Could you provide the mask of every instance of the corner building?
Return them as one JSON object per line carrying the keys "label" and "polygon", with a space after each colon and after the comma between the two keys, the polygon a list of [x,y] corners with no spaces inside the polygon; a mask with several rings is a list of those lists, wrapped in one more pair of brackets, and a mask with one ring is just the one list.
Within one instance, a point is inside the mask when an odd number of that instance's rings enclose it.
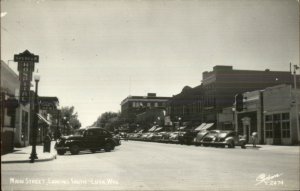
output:
{"label": "corner building", "polygon": [[286,71],[271,71],[267,69],[263,71],[249,70],[234,70],[232,66],[214,66],[213,71],[207,72],[203,72],[202,86],[203,88],[203,101],[202,99],[203,108],[202,112],[203,116],[203,122],[217,123],[217,129],[220,125],[218,119],[218,113],[221,113],[223,109],[227,107],[231,107],[235,101],[235,94],[262,89],[273,86],[281,84],[293,84],[293,78],[290,72]]}

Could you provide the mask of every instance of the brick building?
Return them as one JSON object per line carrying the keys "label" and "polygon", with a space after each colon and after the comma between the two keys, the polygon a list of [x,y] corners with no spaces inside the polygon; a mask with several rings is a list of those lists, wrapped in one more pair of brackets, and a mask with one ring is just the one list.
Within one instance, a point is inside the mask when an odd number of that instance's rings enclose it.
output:
{"label": "brick building", "polygon": [[[263,71],[249,70],[236,70],[231,66],[214,66],[213,71],[203,72],[201,85],[193,88],[187,86],[183,88],[182,92],[172,97],[168,103],[167,115],[169,116],[172,122],[177,122],[180,118],[182,123],[186,122],[197,123],[214,123],[216,128],[223,129],[225,126],[228,130],[228,125],[230,125],[230,119],[233,113],[230,113],[230,109],[235,101],[235,94],[262,89],[280,84],[293,84],[293,77],[289,71],[271,71],[267,69]],[[233,122],[232,124],[231,123],[233,129]]]}
{"label": "brick building", "polygon": [[154,93],[148,93],[147,96],[129,96],[122,101],[121,104],[121,113],[125,123],[131,124],[135,122],[137,115],[143,113],[148,110],[155,108],[164,109],[166,108],[166,103],[169,99],[171,97],[159,97]]}

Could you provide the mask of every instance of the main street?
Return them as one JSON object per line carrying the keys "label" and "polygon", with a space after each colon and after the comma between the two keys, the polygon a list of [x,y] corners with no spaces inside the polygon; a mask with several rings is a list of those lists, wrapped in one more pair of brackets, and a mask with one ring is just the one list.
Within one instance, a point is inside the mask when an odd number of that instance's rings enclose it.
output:
{"label": "main street", "polygon": [[251,190],[299,190],[299,147],[271,146],[263,146],[259,149],[250,148],[244,149],[236,147],[235,149],[192,146],[169,144],[127,141],[123,141],[121,145],[111,152],[98,152],[93,154],[87,151],[82,152],[78,155],[71,155],[68,153],[63,156],[58,156],[56,160],[31,164],[30,163],[10,164],[2,164],[2,190]]}

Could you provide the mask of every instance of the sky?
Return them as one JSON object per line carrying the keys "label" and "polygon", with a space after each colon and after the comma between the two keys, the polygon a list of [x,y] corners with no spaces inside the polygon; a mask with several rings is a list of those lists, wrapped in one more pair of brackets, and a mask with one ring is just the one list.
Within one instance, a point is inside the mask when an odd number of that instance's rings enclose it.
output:
{"label": "sky", "polygon": [[107,111],[120,112],[120,102],[129,95],[147,95],[148,92],[155,93],[159,96],[171,96],[180,93],[183,87],[187,85],[193,87],[201,84],[202,72],[212,70],[215,65],[231,65],[235,69],[289,71],[289,63],[299,64],[299,8],[297,0],[190,0],[183,1],[177,0],[84,0],[17,0],[13,1],[1,0],[1,59],[15,70],[17,63],[11,61],[14,54],[19,54],[27,49],[32,53],[39,56],[40,62],[35,65],[41,78],[39,85],[39,96],[58,96],[61,106],[74,106],[83,127],[90,125],[103,113]]}

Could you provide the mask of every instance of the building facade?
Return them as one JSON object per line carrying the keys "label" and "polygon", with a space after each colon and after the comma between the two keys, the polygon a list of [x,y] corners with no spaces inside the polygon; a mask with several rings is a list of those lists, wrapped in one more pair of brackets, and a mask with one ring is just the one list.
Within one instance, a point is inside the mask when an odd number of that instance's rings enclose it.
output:
{"label": "building facade", "polygon": [[259,143],[264,144],[288,145],[299,143],[300,139],[299,134],[300,131],[299,126],[299,117],[300,97],[300,89],[295,89],[290,85],[284,84],[266,88],[267,89],[248,92],[244,93],[244,108],[241,112],[236,112],[236,125],[237,123],[236,131],[247,137],[249,143],[251,143],[251,134],[257,131]]}
{"label": "building facade", "polygon": [[154,93],[148,93],[147,96],[129,96],[122,101],[121,104],[121,114],[125,124],[126,123],[131,124],[136,122],[136,119],[137,115],[145,112],[148,110],[156,108],[163,109],[167,108],[166,107],[166,103],[169,99],[171,97],[159,97]]}
{"label": "building facade", "polygon": [[202,85],[192,88],[188,86],[185,86],[179,94],[172,96],[168,102],[167,107],[167,116],[170,118],[171,124],[179,124],[175,126],[179,126],[183,124],[188,123],[191,125],[197,126],[197,125],[202,123],[203,121],[203,117],[202,113],[203,107],[203,90]]}
{"label": "building facade", "polygon": [[[29,146],[30,132],[31,118],[30,113],[31,107],[31,103],[24,105],[18,103],[18,99],[20,84],[19,77],[5,62],[1,61],[1,113],[0,111],[1,117],[1,130],[2,146],[2,150],[4,153],[11,152],[15,146]],[[11,100],[15,104],[8,104]]]}
{"label": "building facade", "polygon": [[262,89],[280,84],[293,84],[293,78],[291,72],[279,71],[271,71],[267,69],[265,71],[243,70],[234,70],[232,66],[214,66],[213,71],[207,72],[203,72],[203,76],[202,83],[204,95],[202,100],[203,104],[203,120],[206,122],[211,122],[216,123],[218,128],[220,125],[218,119],[218,114],[222,112],[223,109],[227,107],[231,107],[235,100],[235,94]]}

